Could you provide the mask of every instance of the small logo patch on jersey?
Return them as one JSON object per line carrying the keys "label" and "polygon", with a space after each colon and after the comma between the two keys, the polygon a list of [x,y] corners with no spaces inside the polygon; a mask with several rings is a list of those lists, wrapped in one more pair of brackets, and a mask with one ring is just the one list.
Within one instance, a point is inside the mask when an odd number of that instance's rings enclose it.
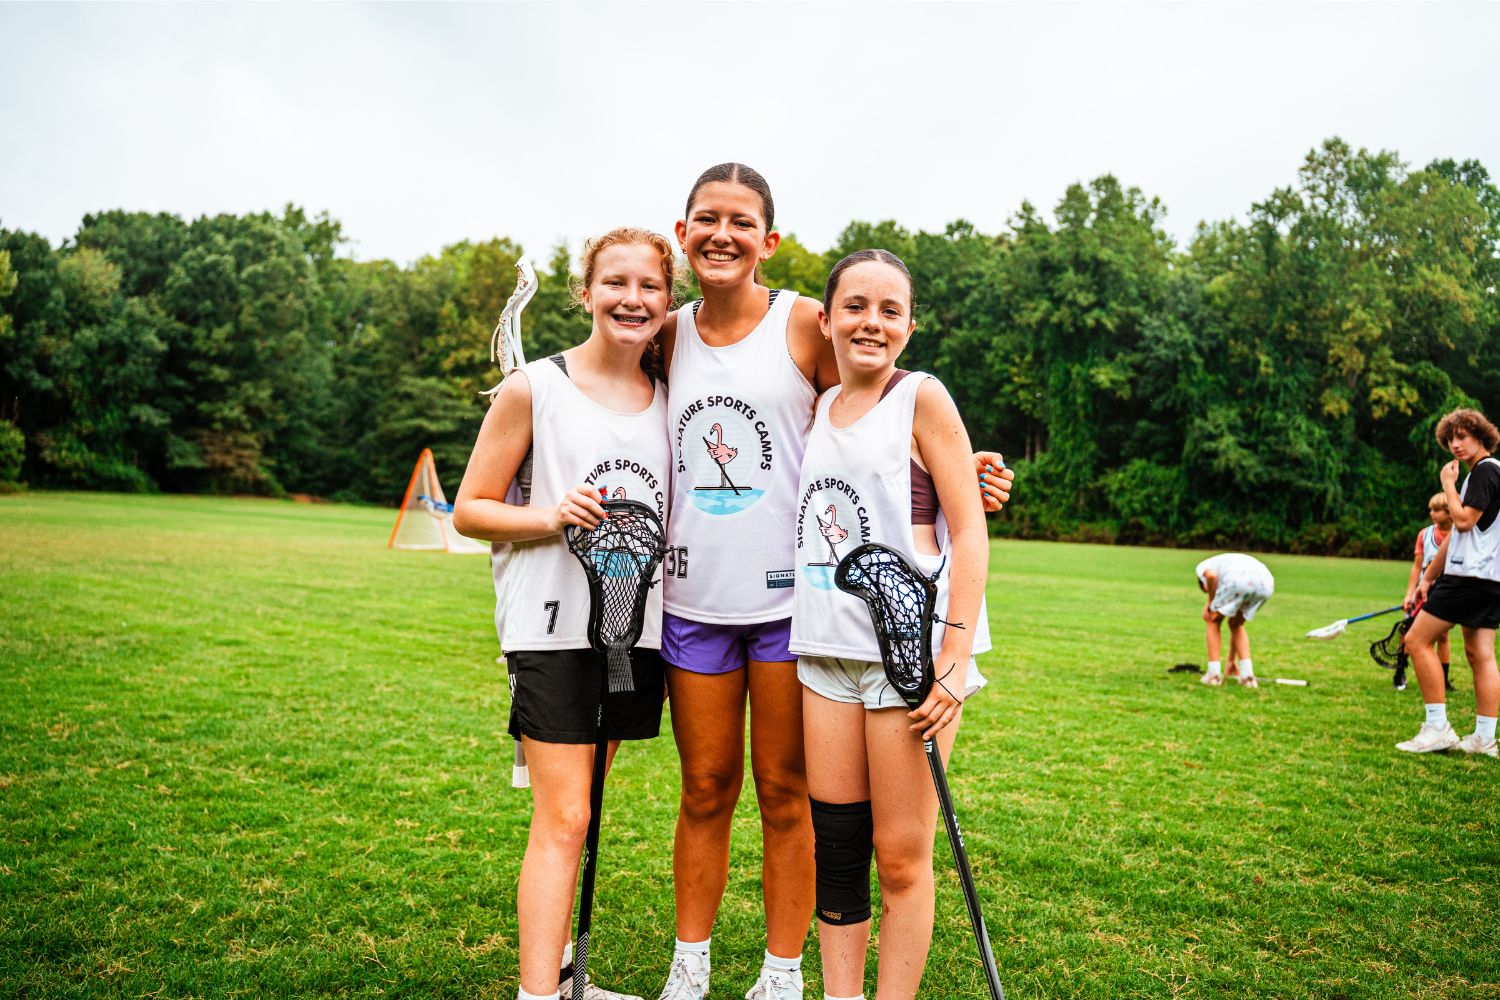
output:
{"label": "small logo patch on jersey", "polygon": [[782,589],[795,587],[795,570],[782,570],[780,571],[767,571],[766,576],[766,589]]}

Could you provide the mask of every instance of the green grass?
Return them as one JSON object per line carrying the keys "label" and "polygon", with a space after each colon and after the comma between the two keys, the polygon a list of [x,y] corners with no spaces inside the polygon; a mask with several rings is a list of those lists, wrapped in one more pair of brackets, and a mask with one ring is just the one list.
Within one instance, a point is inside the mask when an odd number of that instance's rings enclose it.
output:
{"label": "green grass", "polygon": [[[270,501],[32,493],[0,497],[0,994],[22,996],[515,996],[515,888],[530,798],[508,788],[507,692],[490,622],[493,595],[484,558],[386,551],[391,511]],[[1395,602],[1405,584],[1405,564],[1269,556],[1279,590],[1250,629],[1259,673],[1309,679],[1311,687],[1211,690],[1163,668],[1203,655],[1193,552],[1013,542],[995,543],[988,602],[998,648],[981,662],[992,684],[970,705],[950,775],[1009,997],[1500,997],[1500,836],[1495,832],[1500,766],[1488,759],[1402,756],[1391,747],[1421,722],[1416,689],[1398,696],[1363,652],[1390,619],[1360,625],[1330,644],[1301,640],[1305,629]],[[668,737],[622,752],[608,791],[596,920],[596,979],[654,998],[673,936],[670,849],[678,787],[673,745]],[[748,788],[736,821],[731,884],[715,935],[715,997],[741,996],[762,954],[758,832]],[[923,995],[978,998],[985,993],[946,846],[940,844],[938,922]],[[1453,722],[1462,731],[1472,723],[1472,686],[1460,664]],[[809,945],[809,997],[820,995],[815,939]]]}

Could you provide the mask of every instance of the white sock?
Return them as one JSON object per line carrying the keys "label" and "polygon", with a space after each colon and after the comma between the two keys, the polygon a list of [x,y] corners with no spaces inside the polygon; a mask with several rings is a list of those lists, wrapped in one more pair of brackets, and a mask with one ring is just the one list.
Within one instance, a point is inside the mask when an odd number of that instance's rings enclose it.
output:
{"label": "white sock", "polygon": [[518,987],[517,1000],[561,1000],[560,992],[556,991],[545,995],[535,995],[529,993],[522,988]]}
{"label": "white sock", "polygon": [[1221,661],[1217,660],[1211,660],[1207,662],[1207,675],[1218,675],[1222,673],[1222,668]]}
{"label": "white sock", "polygon": [[1251,659],[1247,658],[1237,661],[1240,675],[1242,679],[1255,676]]}
{"label": "white sock", "polygon": [[767,950],[764,957],[763,969],[767,970],[794,973],[800,973],[800,966],[802,959],[801,953],[794,958],[784,958],[774,955]]}
{"label": "white sock", "polygon": [[824,1000],[866,1000],[863,992],[855,997],[847,998],[843,998],[835,997],[830,994],[824,993]]}
{"label": "white sock", "polygon": [[1426,715],[1426,723],[1434,728],[1442,729],[1448,726],[1446,711],[1446,703],[1424,704]]}
{"label": "white sock", "polygon": [[561,961],[561,968],[565,969],[572,963],[573,957],[573,942],[569,941],[565,946]]}
{"label": "white sock", "polygon": [[685,942],[680,939],[675,939],[675,952],[680,955],[692,956],[697,959],[705,970],[710,967],[710,953],[711,937],[701,942]]}
{"label": "white sock", "polygon": [[1490,741],[1495,739],[1497,717],[1476,716],[1475,727],[1474,733],[1486,741]]}

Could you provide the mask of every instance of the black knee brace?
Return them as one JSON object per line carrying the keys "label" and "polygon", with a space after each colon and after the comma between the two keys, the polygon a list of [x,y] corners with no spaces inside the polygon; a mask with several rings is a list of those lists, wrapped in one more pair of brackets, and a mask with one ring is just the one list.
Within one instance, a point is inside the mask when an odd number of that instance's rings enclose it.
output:
{"label": "black knee brace", "polygon": [[836,926],[856,924],[871,918],[870,866],[873,853],[873,819],[870,801],[842,804],[831,804],[811,799],[812,822],[815,836],[816,894],[817,915],[821,922]]}

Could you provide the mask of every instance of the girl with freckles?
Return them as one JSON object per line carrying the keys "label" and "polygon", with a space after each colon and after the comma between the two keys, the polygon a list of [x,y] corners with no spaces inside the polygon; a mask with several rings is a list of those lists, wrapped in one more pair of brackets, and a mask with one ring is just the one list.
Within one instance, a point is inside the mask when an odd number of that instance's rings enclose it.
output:
{"label": "girl with freckles", "polygon": [[[563,541],[565,526],[593,529],[606,514],[601,503],[607,498],[640,500],[664,516],[669,459],[665,388],[651,372],[654,341],[670,309],[675,261],[671,244],[659,234],[619,228],[586,244],[578,299],[592,317],[592,332],[584,343],[509,373],[485,417],[455,503],[454,526],[466,536],[513,544],[509,560],[497,586],[497,620],[512,687],[509,733],[524,744],[532,781],[533,813],[517,894],[520,941],[520,1000],[552,1000],[572,993],[570,925],[580,860],[589,822],[592,767],[598,726],[607,734],[610,761],[621,740],[651,739],[659,733],[663,693],[660,588],[650,591],[640,640],[630,655],[635,691],[600,697],[606,658],[588,644],[589,592],[584,572]],[[639,1000],[583,982],[585,1000]],[[513,479],[520,488],[521,503],[506,502]]]}
{"label": "girl with freckles", "polygon": [[[844,509],[845,530],[816,539],[804,530],[796,557],[809,585],[798,580],[790,646],[799,656],[808,779],[816,835],[817,911],[826,997],[860,999],[871,924],[870,862],[873,854],[881,887],[882,913],[876,996],[881,1000],[917,996],[932,935],[934,910],[933,847],[938,804],[922,743],[934,737],[945,759],[953,748],[964,700],[984,685],[973,655],[991,648],[983,599],[990,550],[981,502],[973,489],[969,439],[956,405],[940,382],[928,374],[900,370],[896,363],[914,331],[912,282],[904,262],[885,250],[863,250],[843,258],[829,275],[818,320],[836,358],[841,383],[821,395],[803,463],[800,494],[807,511]],[[937,574],[933,662],[936,681],[925,701],[911,712],[887,682],[879,645],[864,602],[835,588],[828,579],[825,543],[851,548],[864,540],[896,548],[924,572]]]}

